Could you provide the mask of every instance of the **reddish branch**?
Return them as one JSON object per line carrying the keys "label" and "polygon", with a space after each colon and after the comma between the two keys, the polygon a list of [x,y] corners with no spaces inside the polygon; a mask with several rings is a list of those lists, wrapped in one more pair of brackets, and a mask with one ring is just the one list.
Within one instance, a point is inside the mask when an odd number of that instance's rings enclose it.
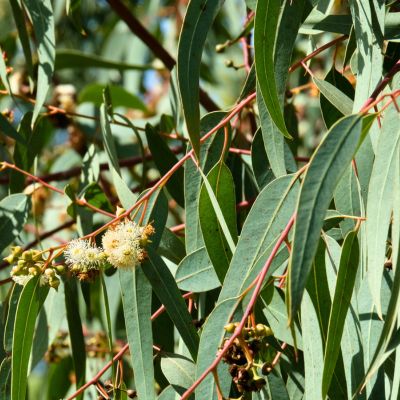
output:
{"label": "reddish branch", "polygon": [[343,35],[325,44],[306,56],[306,57],[293,64],[289,69],[289,73],[293,72],[294,71],[308,61],[313,58],[320,53],[329,48],[343,41],[348,37],[347,35]]}
{"label": "reddish branch", "polygon": [[[60,172],[43,175],[38,178],[44,182],[58,181],[67,180],[73,177],[81,175],[82,167],[75,167],[68,170]],[[137,156],[120,160],[119,163],[120,167],[130,167],[141,164],[145,160],[152,160],[153,156],[150,154],[146,154],[144,160],[142,156]],[[179,154],[183,149],[182,145],[177,147],[171,148],[171,151],[175,154]],[[109,169],[109,163],[100,163],[100,170],[104,171]],[[9,182],[9,177],[0,177],[0,184],[5,184]],[[28,184],[35,180],[28,178],[27,181]]]}

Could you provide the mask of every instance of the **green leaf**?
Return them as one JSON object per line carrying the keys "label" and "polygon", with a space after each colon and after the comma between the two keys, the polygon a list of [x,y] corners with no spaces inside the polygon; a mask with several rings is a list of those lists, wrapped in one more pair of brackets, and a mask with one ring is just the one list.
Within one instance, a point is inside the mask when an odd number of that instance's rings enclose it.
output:
{"label": "green leaf", "polygon": [[0,201],[0,230],[2,233],[0,237],[0,253],[19,236],[27,219],[30,208],[30,198],[24,194],[20,193],[18,194],[13,194],[4,198],[4,199]]}
{"label": "green leaf", "polygon": [[114,211],[112,206],[109,200],[106,196],[102,188],[96,183],[91,183],[85,188],[84,193],[84,197],[88,203],[102,210],[110,212]]}
{"label": "green leaf", "polygon": [[399,151],[400,145],[399,127],[400,117],[394,105],[386,111],[384,120],[382,122],[382,129],[380,133],[368,191],[366,231],[366,235],[368,259],[368,275],[371,292],[379,315],[382,316],[380,293],[381,288],[382,268],[385,261],[386,251],[386,242],[393,204],[394,190],[394,182],[395,178],[398,174]]}
{"label": "green leaf", "polygon": [[237,101],[237,103],[241,102],[243,100],[253,92],[255,91],[256,87],[256,75],[255,64],[253,63],[249,72],[246,78],[244,85]]}
{"label": "green leaf", "polygon": [[22,48],[25,58],[25,62],[26,62],[25,66],[29,75],[31,79],[33,79],[34,71],[33,67],[32,58],[31,47],[27,29],[27,25],[26,23],[24,14],[22,10],[21,4],[19,0],[10,0],[9,2],[11,6],[14,19],[18,32]]}
{"label": "green leaf", "polygon": [[263,266],[282,231],[290,219],[294,211],[298,192],[299,185],[295,184],[293,175],[286,175],[275,180],[265,187],[259,195],[252,207],[243,227],[236,249],[229,267],[219,299],[219,301],[239,295],[246,287],[249,277],[256,271],[260,271]]}
{"label": "green leaf", "polygon": [[[86,351],[81,319],[79,311],[78,294],[76,281],[72,280],[65,280],[64,283],[66,312],[71,345],[71,349],[76,380],[76,387],[77,389],[85,383],[86,361]],[[83,393],[77,398],[79,399],[83,399]]]}
{"label": "green leaf", "polygon": [[26,145],[26,141],[24,137],[19,133],[17,131],[10,123],[6,117],[1,113],[0,114],[0,132],[4,134],[15,140],[19,143]]}
{"label": "green leaf", "polygon": [[207,34],[223,2],[220,0],[191,0],[188,5],[179,40],[178,50],[177,65],[179,88],[187,128],[193,149],[199,158],[200,153],[200,121],[199,98],[199,90],[200,68],[202,54]]}
{"label": "green leaf", "polygon": [[205,292],[216,288],[220,286],[219,280],[209,258],[208,252],[205,247],[203,247],[189,254],[181,261],[175,274],[175,279],[179,289],[194,292]]}
{"label": "green leaf", "polygon": [[326,80],[322,80],[315,77],[314,76],[313,80],[317,87],[325,98],[343,115],[348,115],[352,113],[353,107],[353,101],[344,93],[334,85]]}
{"label": "green leaf", "polygon": [[300,305],[305,285],[312,265],[325,215],[331,201],[335,187],[351,161],[359,145],[362,131],[362,116],[356,115],[351,115],[340,120],[331,128],[321,142],[311,159],[307,172],[303,181],[298,203],[292,251],[289,266],[289,281],[287,302],[289,311],[289,320],[293,318]]}
{"label": "green leaf", "polygon": [[[287,312],[283,290],[269,285],[261,292],[261,301],[264,303],[263,312],[270,326],[274,333],[275,338],[292,346],[295,344],[290,330],[287,324]],[[296,322],[295,327],[296,346],[299,350],[303,350],[301,330]],[[272,289],[272,298],[270,293]]]}
{"label": "green leaf", "polygon": [[[178,161],[178,158],[172,152],[166,143],[161,137],[159,133],[150,124],[146,124],[146,136],[149,148],[153,156],[153,159],[161,175],[165,175]],[[166,186],[172,197],[176,200],[179,205],[184,206],[184,193],[183,189],[184,177],[184,171],[182,166],[173,174],[166,184]]]}
{"label": "green leaf", "polygon": [[158,254],[177,264],[181,262],[186,255],[185,247],[183,241],[169,229],[165,228],[163,231],[160,244],[157,250]]}
{"label": "green leaf", "polygon": [[186,305],[171,273],[161,257],[156,254],[153,249],[148,248],[148,259],[144,262],[142,267],[145,274],[152,286],[154,291],[161,303],[165,306],[166,310],[186,345],[193,359],[196,360],[199,340],[199,338],[192,322],[192,318],[188,312]]}
{"label": "green leaf", "polygon": [[[191,253],[199,248],[204,246],[198,215],[198,205],[201,187],[202,179],[200,172],[194,163],[189,162],[185,164],[184,175],[185,209],[185,218],[186,222],[185,231],[185,243],[187,253]],[[223,128],[203,142],[200,151],[200,161],[199,166],[206,175],[219,160],[223,147],[224,137]],[[222,112],[214,112],[203,117],[200,123],[201,131],[201,137],[222,120],[226,114]]]}
{"label": "green leaf", "polygon": [[86,86],[80,91],[78,98],[79,103],[83,103],[88,102],[93,104],[98,107],[103,103],[103,92],[106,87],[110,90],[111,102],[113,107],[123,107],[146,111],[147,109],[144,103],[136,96],[132,94],[120,86],[112,85],[106,85],[98,83],[94,83]]}
{"label": "green leaf", "polygon": [[188,388],[192,385],[194,381],[195,371],[195,364],[189,359],[179,354],[163,353],[161,360],[161,368],[163,373],[168,381],[177,392],[181,394]]}
{"label": "green leaf", "polygon": [[11,353],[12,349],[12,345],[14,330],[15,317],[19,299],[22,291],[23,287],[22,285],[14,284],[11,293],[8,306],[7,320],[5,325],[3,343],[4,349],[7,353]]}
{"label": "green leaf", "polygon": [[[325,125],[329,128],[338,120],[343,116],[347,114],[351,114],[353,107],[354,89],[350,82],[333,66],[326,76],[320,88],[320,105]],[[340,103],[340,107],[335,104],[337,97],[331,95],[337,91],[341,93],[337,93],[338,97],[346,96],[345,100],[348,104],[345,108]],[[325,84],[329,84],[334,86],[332,94],[328,89],[328,93],[326,90]],[[340,108],[344,108],[346,112],[342,112]]]}
{"label": "green leaf", "polygon": [[[394,333],[398,325],[398,314],[400,299],[400,259],[399,255],[400,241],[399,229],[398,225],[399,219],[399,213],[397,205],[400,198],[400,185],[398,173],[394,182],[395,190],[395,194],[393,197],[393,205],[395,205],[393,213],[392,235],[393,245],[393,254],[392,252],[393,261],[396,265],[388,308],[382,329],[376,349],[369,363],[363,383],[367,382],[378,370],[395,348],[390,348],[390,343]],[[398,170],[400,160],[397,160],[396,171]],[[396,361],[398,357],[398,352],[396,352]],[[396,375],[398,380],[398,370]]]}
{"label": "green leaf", "polygon": [[32,20],[33,29],[34,29],[39,61],[38,69],[36,93],[36,101],[33,112],[32,123],[33,126],[46,99],[47,94],[51,84],[54,69],[55,53],[54,13],[53,12],[51,0],[44,0],[39,2],[35,0],[23,0],[30,15]]}
{"label": "green leaf", "polygon": [[153,344],[151,320],[150,321],[152,289],[141,267],[133,269],[119,269],[119,273],[124,313],[126,329],[135,379],[135,384],[139,399],[152,400],[156,398],[154,383],[153,350],[152,348]]}
{"label": "green leaf", "polygon": [[358,112],[380,81],[382,76],[383,66],[383,34],[385,18],[385,7],[383,2],[368,2],[361,4],[357,1],[351,0],[349,4],[352,16],[357,46],[357,80],[355,92],[354,107],[354,112]]}
{"label": "green leaf", "polygon": [[[205,180],[200,193],[199,206],[199,219],[205,245],[212,264],[221,283],[222,283],[229,266],[232,255],[232,245],[234,250],[237,239],[236,204],[235,189],[232,175],[228,167],[223,163],[218,163],[209,173],[206,178],[209,184],[211,191],[215,194],[215,199],[211,197]],[[215,208],[213,199],[217,201],[219,206],[219,210]],[[223,221],[224,225],[220,223]]]}
{"label": "green leaf", "polygon": [[330,314],[327,339],[325,348],[324,361],[322,384],[322,396],[324,399],[328,392],[329,388],[340,351],[340,346],[346,318],[347,313],[350,305],[353,290],[359,263],[359,248],[357,236],[357,230],[349,232],[344,241],[337,278],[337,281]]}
{"label": "green leaf", "polygon": [[48,379],[49,385],[47,391],[47,400],[58,400],[65,397],[71,384],[70,380],[65,378],[73,372],[73,364],[72,357],[68,356],[69,357],[64,358],[58,363],[53,363],[49,368],[49,372]]}
{"label": "green leaf", "polygon": [[81,4],[81,0],[66,0],[66,6],[65,4],[67,14],[77,30],[84,36],[85,32],[82,26]]}
{"label": "green leaf", "polygon": [[160,400],[179,400],[180,397],[175,390],[171,385],[169,385],[161,392],[157,399]]}
{"label": "green leaf", "polygon": [[284,152],[284,138],[274,123],[267,109],[263,98],[260,91],[260,87],[257,85],[257,103],[259,111],[263,143],[270,165],[275,177],[286,175],[286,170]]}
{"label": "green leaf", "polygon": [[94,54],[87,54],[78,50],[66,49],[60,49],[56,51],[55,70],[57,71],[67,69],[79,69],[94,68],[115,69],[121,71],[127,71],[131,70],[144,71],[151,69],[155,69],[155,67],[148,65],[143,65],[129,64],[121,62],[116,62],[112,60],[101,57]]}
{"label": "green leaf", "polygon": [[255,60],[257,77],[263,99],[270,115],[273,121],[277,127],[286,137],[291,138],[285,123],[277,87],[275,80],[274,51],[275,42],[277,35],[279,19],[281,9],[279,1],[266,0],[257,3],[254,32],[254,38]]}
{"label": "green leaf", "polygon": [[314,399],[316,400],[321,398],[322,373],[323,357],[323,341],[317,314],[312,301],[307,291],[306,290],[301,305],[301,312],[303,343],[303,347],[304,365],[305,369],[304,373],[305,381],[305,395],[307,399]]}
{"label": "green leaf", "polygon": [[11,400],[11,357],[5,357],[2,361],[0,365],[0,393],[1,399],[6,400]]}
{"label": "green leaf", "polygon": [[11,395],[13,400],[24,400],[26,396],[29,356],[31,352],[36,319],[46,297],[49,289],[48,287],[40,287],[40,275],[30,279],[23,289],[18,304],[15,318],[14,331],[20,333],[13,336],[12,353],[12,366],[11,389]]}
{"label": "green leaf", "polygon": [[120,175],[120,171],[116,149],[111,130],[109,118],[107,111],[107,104],[102,104],[100,108],[100,122],[104,146],[105,148],[109,166],[117,194],[122,205],[126,209],[130,208],[136,202],[137,196],[134,195]]}
{"label": "green leaf", "polygon": [[[255,134],[252,144],[251,149],[251,154],[252,166],[254,177],[257,183],[258,188],[261,190],[275,178],[274,174],[272,171],[271,167],[267,161],[268,159],[266,151],[264,147],[263,133],[261,129],[258,129]],[[283,136],[279,134],[280,138]]]}

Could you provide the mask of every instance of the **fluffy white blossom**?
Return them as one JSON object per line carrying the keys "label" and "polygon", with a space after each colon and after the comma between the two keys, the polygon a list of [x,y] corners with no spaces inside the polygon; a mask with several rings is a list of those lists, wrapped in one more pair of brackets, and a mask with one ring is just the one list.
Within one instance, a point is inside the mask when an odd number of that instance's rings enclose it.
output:
{"label": "fluffy white blossom", "polygon": [[13,281],[20,285],[25,286],[29,280],[34,276],[31,275],[13,275],[11,276]]}
{"label": "fluffy white blossom", "polygon": [[83,272],[93,269],[98,269],[104,262],[104,258],[103,254],[102,249],[93,244],[88,240],[81,239],[77,239],[70,242],[64,251],[64,256],[67,264],[73,269],[79,270]]}
{"label": "fluffy white blossom", "polygon": [[143,248],[143,244],[148,240],[148,236],[154,232],[154,229],[149,225],[141,227],[132,221],[124,221],[110,229],[105,233],[102,239],[102,243],[104,251],[107,256],[108,260],[114,267],[119,268],[135,267],[144,259],[146,254]]}

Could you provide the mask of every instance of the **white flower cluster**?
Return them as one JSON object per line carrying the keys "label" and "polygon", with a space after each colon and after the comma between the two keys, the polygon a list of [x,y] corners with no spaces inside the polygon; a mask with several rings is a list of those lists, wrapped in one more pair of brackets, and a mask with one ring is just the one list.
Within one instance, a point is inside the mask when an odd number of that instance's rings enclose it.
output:
{"label": "white flower cluster", "polygon": [[104,264],[107,261],[116,268],[122,268],[135,267],[145,259],[146,255],[144,248],[149,241],[149,237],[154,233],[154,228],[150,225],[142,227],[132,221],[125,220],[107,230],[102,239],[102,244],[103,248],[99,248],[88,240],[81,239],[77,239],[70,242],[64,251],[65,260],[70,267],[71,271],[77,274],[80,279],[86,279],[85,275],[98,271]]}
{"label": "white flower cluster", "polygon": [[146,227],[141,227],[132,221],[125,221],[110,229],[105,233],[102,239],[102,243],[104,251],[107,256],[108,260],[114,267],[119,268],[135,267],[145,258],[145,252],[142,246],[145,233]]}
{"label": "white flower cluster", "polygon": [[80,239],[75,239],[69,243],[67,247],[64,251],[64,256],[67,263],[70,267],[72,271],[80,272],[85,273],[91,270],[98,270],[105,261],[105,257],[103,252],[101,248],[99,248],[88,240]]}

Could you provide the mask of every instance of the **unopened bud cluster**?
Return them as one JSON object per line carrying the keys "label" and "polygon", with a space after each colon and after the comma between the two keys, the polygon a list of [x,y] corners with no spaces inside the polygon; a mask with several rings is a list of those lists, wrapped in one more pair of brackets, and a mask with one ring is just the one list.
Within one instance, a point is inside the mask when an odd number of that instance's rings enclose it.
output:
{"label": "unopened bud cluster", "polygon": [[40,276],[40,285],[43,286],[47,285],[53,288],[57,289],[60,283],[60,279],[56,276],[56,267],[52,266],[52,265],[45,267],[46,260],[45,259],[42,252],[32,249],[24,251],[19,245],[11,248],[11,254],[3,259],[10,264],[15,264],[12,268],[10,275],[15,282],[21,285],[25,285],[33,276]]}
{"label": "unopened bud cluster", "polygon": [[135,267],[141,263],[146,257],[146,253],[145,248],[150,241],[149,238],[154,232],[152,225],[148,225],[141,227],[132,221],[127,220],[117,224],[108,229],[102,238],[102,247],[99,247],[87,240],[83,239],[77,239],[70,242],[64,252],[65,259],[71,271],[81,280],[92,280],[106,264],[107,262],[116,268],[122,268]]}
{"label": "unopened bud cluster", "polygon": [[[262,324],[258,324],[254,327],[244,328],[225,353],[223,359],[226,363],[230,365],[229,370],[238,391],[240,393],[259,391],[266,384],[266,380],[258,374],[255,364],[270,364],[270,361],[274,355],[267,342],[267,338],[273,335],[271,328]],[[231,323],[225,326],[226,333],[234,333],[240,324],[237,323]],[[224,342],[225,343],[230,339],[225,339]],[[264,369],[261,371],[264,373]]]}

